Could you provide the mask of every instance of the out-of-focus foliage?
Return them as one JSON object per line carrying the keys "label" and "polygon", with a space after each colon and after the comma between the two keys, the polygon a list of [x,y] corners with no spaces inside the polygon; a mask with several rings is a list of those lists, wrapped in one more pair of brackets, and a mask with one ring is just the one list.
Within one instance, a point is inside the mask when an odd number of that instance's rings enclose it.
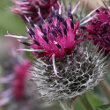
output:
{"label": "out-of-focus foliage", "polygon": [[78,98],[75,102],[74,107],[75,110],[85,110],[83,106],[82,104],[81,106],[81,103]]}
{"label": "out-of-focus foliage", "polygon": [[103,103],[93,92],[89,92],[88,94],[87,92],[88,99],[92,105],[96,108],[98,106],[102,105]]}
{"label": "out-of-focus foliage", "polygon": [[110,110],[110,104],[106,104],[108,105],[103,105],[97,108],[96,110]]}
{"label": "out-of-focus foliage", "polygon": [[0,3],[0,34],[5,34],[7,31],[13,33],[14,34],[18,34],[16,33],[21,34],[25,33],[26,28],[25,30],[25,24],[20,18],[19,16],[18,18],[18,16],[11,13],[10,10],[11,4],[12,6],[11,0],[1,0]]}

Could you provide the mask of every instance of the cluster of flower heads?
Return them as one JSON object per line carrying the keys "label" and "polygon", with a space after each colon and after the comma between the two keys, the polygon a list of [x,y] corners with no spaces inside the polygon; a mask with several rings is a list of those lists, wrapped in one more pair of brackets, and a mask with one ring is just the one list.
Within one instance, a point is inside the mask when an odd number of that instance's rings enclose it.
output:
{"label": "cluster of flower heads", "polygon": [[101,49],[103,48],[104,50],[109,51],[110,49],[110,9],[108,8],[104,8],[102,7],[98,10],[96,10],[95,17],[90,21],[89,21],[87,26],[86,27],[87,29],[85,30],[89,33],[88,34],[87,36],[89,37],[89,39],[94,41],[95,45],[98,44]]}
{"label": "cluster of flower heads", "polygon": [[[30,24],[27,28],[29,35],[28,37],[8,34],[7,36],[8,36],[20,39],[18,41],[25,45],[29,47],[31,49],[20,49],[18,50],[24,51],[28,51],[30,52],[37,57],[37,59],[34,64],[31,72],[33,76],[34,81],[39,85],[40,85],[39,90],[42,96],[47,97],[48,97],[50,101],[59,99],[64,98],[73,98],[78,96],[97,85],[102,78],[105,72],[106,63],[105,59],[107,58],[102,54],[104,53],[102,50],[98,51],[98,47],[94,45],[88,41],[83,37],[84,35],[84,30],[85,32],[89,31],[87,35],[90,39],[95,40],[95,44],[99,44],[99,40],[104,42],[103,44],[108,42],[108,41],[104,39],[109,37],[109,31],[108,33],[109,28],[108,27],[105,35],[104,31],[105,33],[105,27],[109,25],[109,19],[108,15],[109,13],[109,9],[103,9],[105,8],[100,9],[100,11],[97,10],[99,7],[94,10],[87,15],[86,17],[81,20],[73,19],[73,15],[78,7],[80,3],[79,1],[78,3],[73,10],[69,6],[68,13],[68,17],[64,16],[61,12],[62,7],[63,6],[59,5],[59,10],[56,11],[54,7],[51,8],[52,12],[52,16],[47,18],[45,21],[43,18],[42,13],[39,9],[38,14],[40,20],[38,24],[39,25],[35,25],[32,20],[32,17],[25,17],[26,19]],[[88,22],[89,21],[90,21],[87,26],[81,26]],[[98,12],[96,14],[91,17],[91,16],[94,12]],[[102,43],[100,43],[99,47],[102,47]],[[105,22],[104,17],[105,15],[106,20]],[[95,33],[98,32],[97,34]],[[101,36],[96,36],[99,35]]]}
{"label": "cluster of flower heads", "polygon": [[58,2],[57,4],[58,0],[13,0],[13,1],[15,5],[12,9],[11,7],[11,11],[14,13],[15,13],[19,15],[24,19],[26,18],[23,16],[31,17],[31,19],[35,22],[37,22],[39,20],[38,11],[39,9],[41,12],[41,14],[44,19],[48,17],[49,16],[51,16],[51,8],[53,7],[57,9],[58,7]]}

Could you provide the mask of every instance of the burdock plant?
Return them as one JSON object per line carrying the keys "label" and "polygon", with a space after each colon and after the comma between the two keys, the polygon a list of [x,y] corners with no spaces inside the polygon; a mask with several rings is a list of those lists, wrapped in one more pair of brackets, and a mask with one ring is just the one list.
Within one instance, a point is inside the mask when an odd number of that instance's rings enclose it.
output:
{"label": "burdock plant", "polygon": [[[32,69],[29,71],[31,72],[33,77],[32,78],[39,87],[39,92],[41,93],[41,97],[45,98],[49,101],[59,100],[64,99],[75,99],[75,98],[92,89],[102,80],[105,72],[105,67],[107,66],[104,55],[102,50],[98,51],[98,46],[92,45],[94,44],[84,38],[84,33],[81,29],[83,24],[93,18],[89,16],[98,9],[94,10],[84,18],[80,21],[81,20],[74,19],[73,15],[78,7],[80,3],[79,1],[78,3],[73,10],[69,6],[68,11],[68,17],[64,14],[62,14],[62,7],[63,6],[59,5],[59,10],[55,11],[54,7],[52,7],[52,17],[48,17],[45,21],[43,18],[39,9],[38,15],[40,20],[40,21],[36,26],[31,19],[26,17],[27,20],[30,24],[27,28],[29,35],[28,37],[23,36],[19,36],[8,34],[7,36],[13,37],[19,39],[18,41],[23,44],[29,47],[31,49],[20,49],[18,50],[25,51],[30,51],[35,56],[36,60],[35,59]],[[87,102],[86,106],[88,110],[93,110],[93,109],[89,103]],[[21,40],[20,39],[27,39],[27,41]]]}

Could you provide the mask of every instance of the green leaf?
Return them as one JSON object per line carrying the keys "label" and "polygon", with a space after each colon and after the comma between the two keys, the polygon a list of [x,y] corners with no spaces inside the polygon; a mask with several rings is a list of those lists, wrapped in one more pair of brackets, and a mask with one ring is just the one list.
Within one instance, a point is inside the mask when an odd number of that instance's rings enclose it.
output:
{"label": "green leaf", "polygon": [[95,110],[110,110],[110,104],[105,104],[107,105],[103,105],[96,108],[98,109]]}

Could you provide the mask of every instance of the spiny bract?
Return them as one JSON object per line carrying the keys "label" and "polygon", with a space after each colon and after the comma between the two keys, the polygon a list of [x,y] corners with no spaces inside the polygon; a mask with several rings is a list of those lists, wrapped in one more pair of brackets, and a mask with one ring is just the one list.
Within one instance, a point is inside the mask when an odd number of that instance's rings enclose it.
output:
{"label": "spiny bract", "polygon": [[56,64],[57,70],[62,78],[54,77],[51,76],[53,73],[54,72],[52,68],[53,68],[51,63],[46,60],[36,59],[35,64],[34,62],[33,68],[31,72],[33,75],[33,79],[39,87],[39,91],[40,91],[42,97],[46,97],[50,99],[48,100],[51,101],[60,99],[73,98],[82,94],[88,90],[92,89],[94,89],[92,88],[98,84],[101,79],[102,81],[103,76],[105,72],[106,63],[105,60],[107,58],[103,57],[103,52],[97,52],[98,50],[98,48],[91,43],[90,44],[87,40],[86,45],[85,42],[84,42],[79,45],[72,54],[67,56],[62,60],[60,59],[56,60]]}

